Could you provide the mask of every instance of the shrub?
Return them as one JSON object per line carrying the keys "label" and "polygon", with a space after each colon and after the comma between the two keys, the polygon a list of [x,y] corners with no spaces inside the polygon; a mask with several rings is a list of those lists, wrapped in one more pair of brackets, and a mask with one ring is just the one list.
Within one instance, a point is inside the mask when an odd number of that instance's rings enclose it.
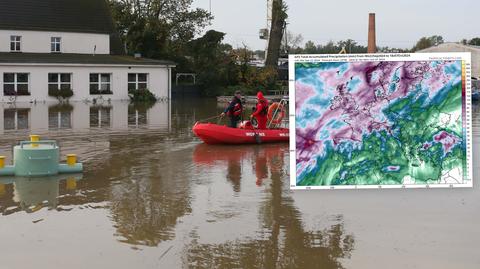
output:
{"label": "shrub", "polygon": [[147,89],[140,89],[136,90],[130,90],[129,93],[130,100],[133,102],[155,102],[157,101],[157,97],[150,91]]}
{"label": "shrub", "polygon": [[94,89],[90,89],[90,94],[93,95],[103,95],[101,94],[108,95],[113,94],[113,92],[112,91],[108,89],[109,90],[102,90]]}
{"label": "shrub", "polygon": [[60,89],[59,92],[59,96],[65,99],[67,99],[73,96],[73,90],[71,89]]}
{"label": "shrub", "polygon": [[60,101],[67,100],[71,97],[73,96],[73,90],[71,89],[55,89],[52,88],[48,89],[48,94],[49,96],[57,98]]}

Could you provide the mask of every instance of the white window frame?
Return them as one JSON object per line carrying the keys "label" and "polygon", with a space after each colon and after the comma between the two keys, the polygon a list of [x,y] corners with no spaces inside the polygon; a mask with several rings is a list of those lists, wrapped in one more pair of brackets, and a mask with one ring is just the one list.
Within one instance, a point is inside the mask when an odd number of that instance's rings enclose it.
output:
{"label": "white window frame", "polygon": [[[50,111],[49,114],[49,124],[48,128],[51,129],[55,130],[56,129],[71,129],[72,127],[72,113],[71,111],[67,111],[61,112],[63,111],[57,111],[59,112],[54,112],[51,114],[56,113],[57,118],[55,124],[55,126],[50,126]],[[71,126],[63,127],[62,125],[63,119],[67,119],[68,118],[70,125]]]}
{"label": "white window frame", "polygon": [[[13,52],[21,52],[22,50],[22,43],[21,45],[22,36],[15,35],[11,35],[10,38],[10,51]],[[13,45],[13,50],[12,47],[12,43]],[[18,45],[18,50],[17,47],[17,43]]]}
{"label": "white window frame", "polygon": [[[139,83],[146,84],[146,89],[148,89],[149,85],[149,73],[128,73],[127,78],[128,82],[127,87],[129,83],[130,84],[136,83],[135,84],[135,89],[133,90],[139,90]],[[139,81],[139,75],[146,75],[146,81]],[[131,75],[135,75],[135,81],[132,81],[128,80],[128,76],[130,76]]]}
{"label": "white window frame", "polygon": [[[90,119],[90,128],[103,128],[107,127],[108,128],[112,126],[113,116],[113,110],[111,107],[105,106],[99,106],[101,107],[97,107],[98,111],[96,111],[97,117],[97,121],[92,127],[92,123],[91,118]],[[106,118],[107,120],[108,118],[108,122],[105,123],[105,125],[102,125],[102,114],[104,110],[106,114],[107,112],[108,114]],[[90,117],[91,117],[92,114],[91,109],[94,107],[90,107]]]}
{"label": "white window frame", "polygon": [[[11,96],[9,95],[5,95],[4,93],[5,87],[3,86],[8,85],[14,85],[14,90],[17,96],[18,94],[18,85],[27,85],[27,89],[28,95],[20,95],[23,96],[29,96],[31,95],[30,88],[30,73],[20,73],[8,72],[4,72],[2,75],[3,85],[2,92],[4,96]],[[14,76],[14,82],[5,82],[4,79],[4,75],[7,74],[13,74]],[[18,74],[26,74],[27,76],[27,82],[18,82]]]}
{"label": "white window frame", "polygon": [[[89,94],[92,95],[91,92],[90,94],[91,89],[91,85],[96,84],[98,85],[98,89],[99,93],[97,94],[93,94],[93,95],[97,95],[106,94],[113,94],[112,85],[112,74],[110,73],[90,73],[89,76],[89,80],[91,75],[97,75],[98,81],[99,82],[95,82],[89,81],[89,90]],[[102,93],[101,91],[102,85],[109,85],[109,89],[110,93]],[[102,82],[101,79],[102,75],[108,75],[109,77],[109,82]]]}
{"label": "white window frame", "polygon": [[[62,52],[61,37],[51,37],[51,52],[54,53],[58,53]],[[58,46],[58,51],[57,48],[57,44]]]}
{"label": "white window frame", "polygon": [[[52,82],[48,81],[48,86],[53,85],[57,85],[57,89],[60,90],[62,85],[70,85],[70,89],[72,89],[72,73],[48,73],[48,78],[46,79],[49,79],[50,75],[56,75],[57,77],[57,82]],[[69,75],[70,77],[70,82],[61,82],[61,75]]]}
{"label": "white window frame", "polygon": [[[14,124],[13,129],[5,129],[11,131],[17,130],[26,130],[30,129],[31,115],[31,110],[29,109],[15,109],[14,114],[13,122]],[[23,110],[27,111],[27,125],[25,128],[21,128],[19,129],[19,118],[18,113],[19,115],[19,110]],[[7,122],[4,122],[4,130],[5,128],[5,123]]]}

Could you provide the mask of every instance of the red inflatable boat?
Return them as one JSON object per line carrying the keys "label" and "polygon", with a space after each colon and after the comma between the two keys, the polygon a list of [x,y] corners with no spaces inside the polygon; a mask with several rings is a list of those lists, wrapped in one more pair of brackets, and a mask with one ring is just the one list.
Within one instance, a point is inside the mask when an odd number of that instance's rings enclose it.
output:
{"label": "red inflatable boat", "polygon": [[193,130],[194,134],[207,144],[243,144],[264,143],[287,142],[289,141],[289,129],[284,128],[272,129],[266,129],[262,130],[254,129],[231,128],[226,126],[219,125],[211,123],[200,123],[198,122],[194,125]]}

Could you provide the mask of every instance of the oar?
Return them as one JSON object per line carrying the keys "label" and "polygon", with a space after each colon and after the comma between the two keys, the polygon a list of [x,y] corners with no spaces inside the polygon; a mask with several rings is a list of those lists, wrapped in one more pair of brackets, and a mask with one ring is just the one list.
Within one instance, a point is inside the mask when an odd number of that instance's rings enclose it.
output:
{"label": "oar", "polygon": [[216,116],[204,119],[199,120],[196,122],[204,122],[209,120],[218,118],[222,118],[222,116],[220,115],[218,115]]}

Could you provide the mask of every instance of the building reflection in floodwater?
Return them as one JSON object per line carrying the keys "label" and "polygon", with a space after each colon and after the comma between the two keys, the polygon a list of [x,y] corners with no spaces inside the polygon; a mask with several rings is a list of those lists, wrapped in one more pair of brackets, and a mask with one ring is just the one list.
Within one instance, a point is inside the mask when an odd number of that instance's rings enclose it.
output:
{"label": "building reflection in floodwater", "polygon": [[[211,100],[185,100],[173,106],[171,115],[168,103],[159,103],[151,107],[133,106],[125,102],[99,104],[73,103],[65,105],[51,104],[34,104],[0,105],[0,155],[6,155],[11,162],[11,148],[18,140],[32,132],[39,132],[42,137],[59,140],[62,158],[68,153],[76,153],[85,168],[82,180],[56,179],[35,180],[27,179],[3,179],[0,183],[0,212],[3,216],[2,222],[9,223],[15,219],[16,213],[27,212],[33,215],[22,215],[36,221],[40,208],[63,212],[59,215],[54,212],[47,216],[68,226],[71,231],[82,231],[82,236],[90,238],[92,246],[111,244],[111,249],[117,249],[118,242],[136,249],[144,250],[145,258],[156,262],[160,268],[192,267],[199,268],[342,268],[341,259],[349,257],[355,243],[354,236],[345,231],[343,216],[320,221],[321,227],[310,225],[296,206],[289,189],[288,172],[288,144],[237,146],[209,146],[202,144],[192,134],[191,127],[198,119],[207,118],[220,112]],[[92,231],[83,229],[84,223],[97,223],[99,214],[104,214],[108,227],[97,231],[107,236],[100,236]],[[117,268],[124,267],[124,256],[116,254],[111,260]],[[61,242],[51,248],[61,257],[65,257]],[[73,216],[81,209],[82,223],[76,222]],[[3,128],[7,120],[16,124],[14,129]],[[82,253],[74,244],[72,251]],[[27,129],[18,128],[25,125]]]}
{"label": "building reflection in floodwater", "polygon": [[114,102],[99,104],[80,102],[74,102],[62,104],[50,103],[32,103],[0,104],[0,134],[5,132],[22,130],[34,132],[40,132],[50,130],[87,130],[91,128],[105,128],[117,130],[125,130],[131,128],[170,128],[170,111],[168,102],[161,102],[150,105],[135,105],[128,102],[119,102]]}

